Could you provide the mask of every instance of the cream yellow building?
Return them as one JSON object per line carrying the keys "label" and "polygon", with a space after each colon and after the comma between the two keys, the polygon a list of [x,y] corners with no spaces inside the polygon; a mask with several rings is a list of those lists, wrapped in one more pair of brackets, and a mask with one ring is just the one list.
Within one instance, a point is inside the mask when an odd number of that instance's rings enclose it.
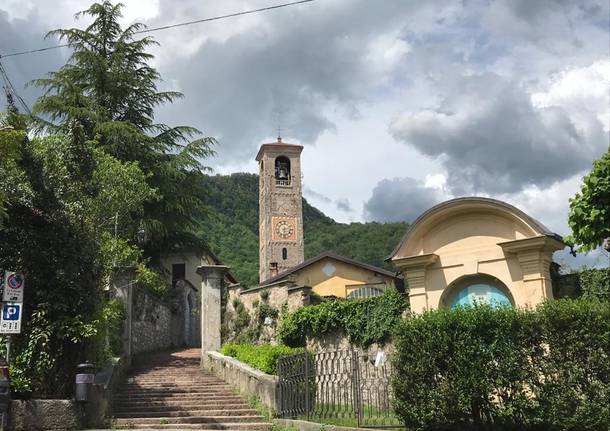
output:
{"label": "cream yellow building", "polygon": [[402,287],[402,279],[392,272],[329,252],[326,252],[307,260],[272,278],[261,284],[261,288],[284,285],[309,286],[314,293],[324,297],[351,298],[376,296],[381,295],[387,287]]}
{"label": "cream yellow building", "polygon": [[565,248],[562,238],[514,206],[497,200],[476,197],[454,199],[440,204],[426,211],[412,224],[399,244],[389,258],[404,275],[409,291],[411,311],[417,313],[433,309],[484,302],[531,308],[552,297],[550,270],[553,252]]}

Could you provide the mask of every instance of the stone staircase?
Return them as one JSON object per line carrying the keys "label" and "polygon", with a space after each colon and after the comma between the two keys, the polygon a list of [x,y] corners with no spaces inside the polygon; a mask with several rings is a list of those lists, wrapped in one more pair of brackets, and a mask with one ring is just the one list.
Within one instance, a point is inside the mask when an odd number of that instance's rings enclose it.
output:
{"label": "stone staircase", "polygon": [[269,430],[271,425],[231,390],[230,386],[213,375],[202,372],[200,368],[200,348],[170,353],[157,353],[149,355],[136,362],[126,382],[118,390],[114,397],[113,412],[113,427],[125,429],[174,429],[178,430],[198,429],[221,430]]}

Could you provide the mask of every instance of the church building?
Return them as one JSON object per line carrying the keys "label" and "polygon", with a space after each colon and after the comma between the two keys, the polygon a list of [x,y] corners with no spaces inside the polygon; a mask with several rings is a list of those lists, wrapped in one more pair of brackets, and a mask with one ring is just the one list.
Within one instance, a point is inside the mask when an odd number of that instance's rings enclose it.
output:
{"label": "church building", "polygon": [[262,144],[255,159],[259,164],[259,287],[246,290],[236,285],[229,289],[229,309],[233,300],[239,300],[251,313],[263,298],[279,310],[286,307],[290,312],[310,302],[311,293],[328,298],[346,298],[380,296],[388,286],[403,289],[403,279],[391,271],[361,262],[327,251],[307,260],[304,259],[304,244],[301,159],[302,146],[282,142],[278,137],[277,142]]}
{"label": "church building", "polygon": [[494,306],[512,306],[524,308],[533,308],[544,301],[554,297],[550,270],[553,252],[563,249],[565,245],[562,238],[539,222],[514,206],[498,200],[480,197],[465,197],[451,200],[438,204],[425,212],[411,224],[402,240],[388,259],[404,274],[408,285],[411,311],[417,313],[439,308],[447,308],[484,303]]}

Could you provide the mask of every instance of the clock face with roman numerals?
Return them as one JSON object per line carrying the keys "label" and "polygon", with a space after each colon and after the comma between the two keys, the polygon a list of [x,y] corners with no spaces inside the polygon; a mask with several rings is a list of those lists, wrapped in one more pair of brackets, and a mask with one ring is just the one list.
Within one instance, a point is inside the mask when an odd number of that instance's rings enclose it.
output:
{"label": "clock face with roman numerals", "polygon": [[294,231],[294,226],[288,221],[284,220],[277,222],[275,229],[277,236],[283,239],[287,239],[291,237]]}
{"label": "clock face with roman numerals", "polygon": [[296,223],[294,219],[281,217],[282,218],[274,218],[273,223],[273,239],[278,240],[292,241],[296,240]]}

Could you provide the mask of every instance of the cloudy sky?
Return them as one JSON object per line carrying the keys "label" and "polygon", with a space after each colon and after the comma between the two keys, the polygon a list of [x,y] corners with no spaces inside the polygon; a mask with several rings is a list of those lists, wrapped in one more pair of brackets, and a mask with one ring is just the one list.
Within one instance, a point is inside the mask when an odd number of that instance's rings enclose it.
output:
{"label": "cloudy sky", "polygon": [[[159,111],[159,119],[168,123],[193,125],[219,140],[217,157],[206,162],[218,173],[257,170],[253,159],[259,144],[275,140],[279,124],[284,142],[304,144],[303,163],[305,194],[309,201],[340,222],[412,220],[426,208],[451,197],[474,195],[495,197],[516,205],[562,235],[568,234],[567,217],[568,200],[578,190],[581,178],[608,147],[610,123],[609,5],[607,0],[510,0],[500,1],[319,0],[309,3],[262,13],[153,33],[160,46],[154,49],[155,64],[164,78],[164,87],[182,91],[186,98]],[[89,6],[86,0],[0,0],[0,54],[52,45],[55,41],[42,39],[48,30],[60,27],[83,27],[87,21],[74,21],[73,14]],[[124,22],[141,21],[153,27],[280,4],[284,0],[125,0]],[[31,105],[39,91],[23,84],[63,65],[69,52],[58,50],[1,60],[14,84]]]}

